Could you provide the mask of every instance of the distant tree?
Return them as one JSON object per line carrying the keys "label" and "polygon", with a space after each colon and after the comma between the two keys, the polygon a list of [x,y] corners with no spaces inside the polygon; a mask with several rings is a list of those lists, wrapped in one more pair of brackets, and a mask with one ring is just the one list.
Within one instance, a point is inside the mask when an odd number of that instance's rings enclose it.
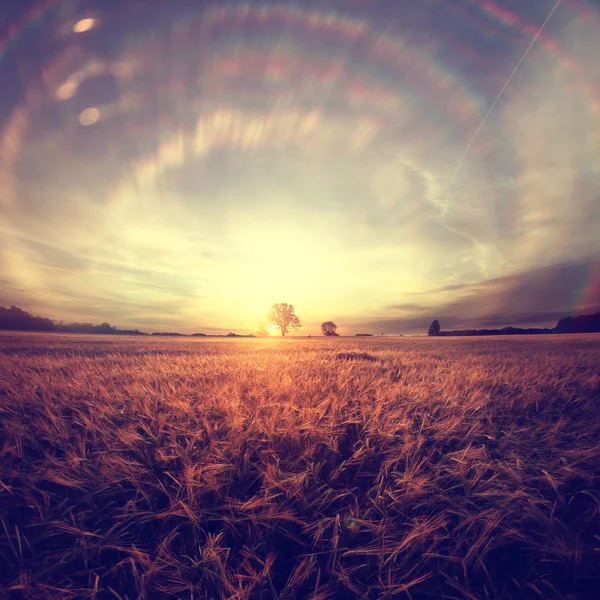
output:
{"label": "distant tree", "polygon": [[575,317],[566,317],[560,320],[554,330],[558,333],[571,333],[600,332],[600,313],[585,315],[579,315]]}
{"label": "distant tree", "polygon": [[116,327],[112,327],[109,323],[105,322],[104,321],[101,325],[96,327],[99,333],[108,333],[108,334],[117,332],[116,331]]}
{"label": "distant tree", "polygon": [[439,321],[436,318],[431,324],[428,331],[428,335],[431,336],[440,336],[441,330]]}
{"label": "distant tree", "polygon": [[321,328],[323,335],[332,337],[333,336],[339,336],[336,332],[337,328],[337,326],[334,322],[330,321],[322,323]]}
{"label": "distant tree", "polygon": [[289,330],[297,329],[301,327],[301,323],[299,317],[295,314],[295,310],[293,305],[285,303],[275,303],[273,306],[269,314],[268,319],[269,323],[275,325],[280,329],[282,336],[285,336]]}

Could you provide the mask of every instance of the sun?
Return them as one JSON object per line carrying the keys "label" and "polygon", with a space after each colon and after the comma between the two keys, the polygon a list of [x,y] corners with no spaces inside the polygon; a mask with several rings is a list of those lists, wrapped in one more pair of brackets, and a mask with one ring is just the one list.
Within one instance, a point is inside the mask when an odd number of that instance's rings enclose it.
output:
{"label": "sun", "polygon": [[270,324],[268,327],[268,331],[270,336],[274,336],[279,334],[280,332],[279,328],[278,326],[274,324]]}

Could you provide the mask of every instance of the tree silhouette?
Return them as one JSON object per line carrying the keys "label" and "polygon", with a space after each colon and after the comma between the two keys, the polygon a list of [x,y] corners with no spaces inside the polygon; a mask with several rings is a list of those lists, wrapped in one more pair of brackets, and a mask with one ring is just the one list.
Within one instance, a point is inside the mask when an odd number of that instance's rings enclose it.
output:
{"label": "tree silhouette", "polygon": [[321,328],[322,332],[324,336],[339,336],[336,332],[337,326],[334,322],[330,321],[322,323]]}
{"label": "tree silhouette", "polygon": [[285,336],[290,329],[297,329],[301,327],[301,323],[299,317],[295,314],[295,310],[293,305],[285,303],[275,303],[273,306],[269,314],[268,319],[269,323],[275,325],[280,329],[282,336]]}
{"label": "tree silhouette", "polygon": [[55,324],[50,319],[34,316],[18,307],[13,305],[9,308],[0,307],[0,329],[13,330],[54,331],[56,328]]}
{"label": "tree silhouette", "polygon": [[441,330],[439,321],[436,318],[431,324],[428,331],[428,335],[431,336],[440,336]]}

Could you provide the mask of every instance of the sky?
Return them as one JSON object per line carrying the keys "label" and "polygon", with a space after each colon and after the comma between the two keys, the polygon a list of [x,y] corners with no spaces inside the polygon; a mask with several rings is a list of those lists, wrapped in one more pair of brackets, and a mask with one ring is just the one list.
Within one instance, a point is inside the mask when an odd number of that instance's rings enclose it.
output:
{"label": "sky", "polygon": [[303,324],[300,334],[318,333],[322,321],[334,320],[340,333],[424,333],[434,317],[447,328],[552,325],[562,316],[600,311],[600,42],[600,2],[579,0],[494,0],[332,0],[262,1],[22,0],[0,6],[0,305],[15,305],[53,320],[99,322],[143,330],[218,333],[255,331],[275,301],[292,303]]}

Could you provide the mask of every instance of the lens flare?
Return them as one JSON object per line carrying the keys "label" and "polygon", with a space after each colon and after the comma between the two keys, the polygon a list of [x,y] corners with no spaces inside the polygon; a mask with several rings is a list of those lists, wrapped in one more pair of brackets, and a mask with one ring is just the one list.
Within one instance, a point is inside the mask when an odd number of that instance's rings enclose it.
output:
{"label": "lens flare", "polygon": [[82,125],[86,126],[90,126],[98,122],[101,116],[100,110],[94,107],[90,107],[81,112],[79,116],[79,121]]}
{"label": "lens flare", "polygon": [[71,98],[76,94],[78,87],[77,83],[71,82],[67,82],[62,85],[57,89],[55,93],[55,97],[59,100],[67,100]]}
{"label": "lens flare", "polygon": [[89,31],[94,28],[96,24],[96,20],[92,18],[85,18],[75,23],[72,30],[76,33],[83,33]]}

